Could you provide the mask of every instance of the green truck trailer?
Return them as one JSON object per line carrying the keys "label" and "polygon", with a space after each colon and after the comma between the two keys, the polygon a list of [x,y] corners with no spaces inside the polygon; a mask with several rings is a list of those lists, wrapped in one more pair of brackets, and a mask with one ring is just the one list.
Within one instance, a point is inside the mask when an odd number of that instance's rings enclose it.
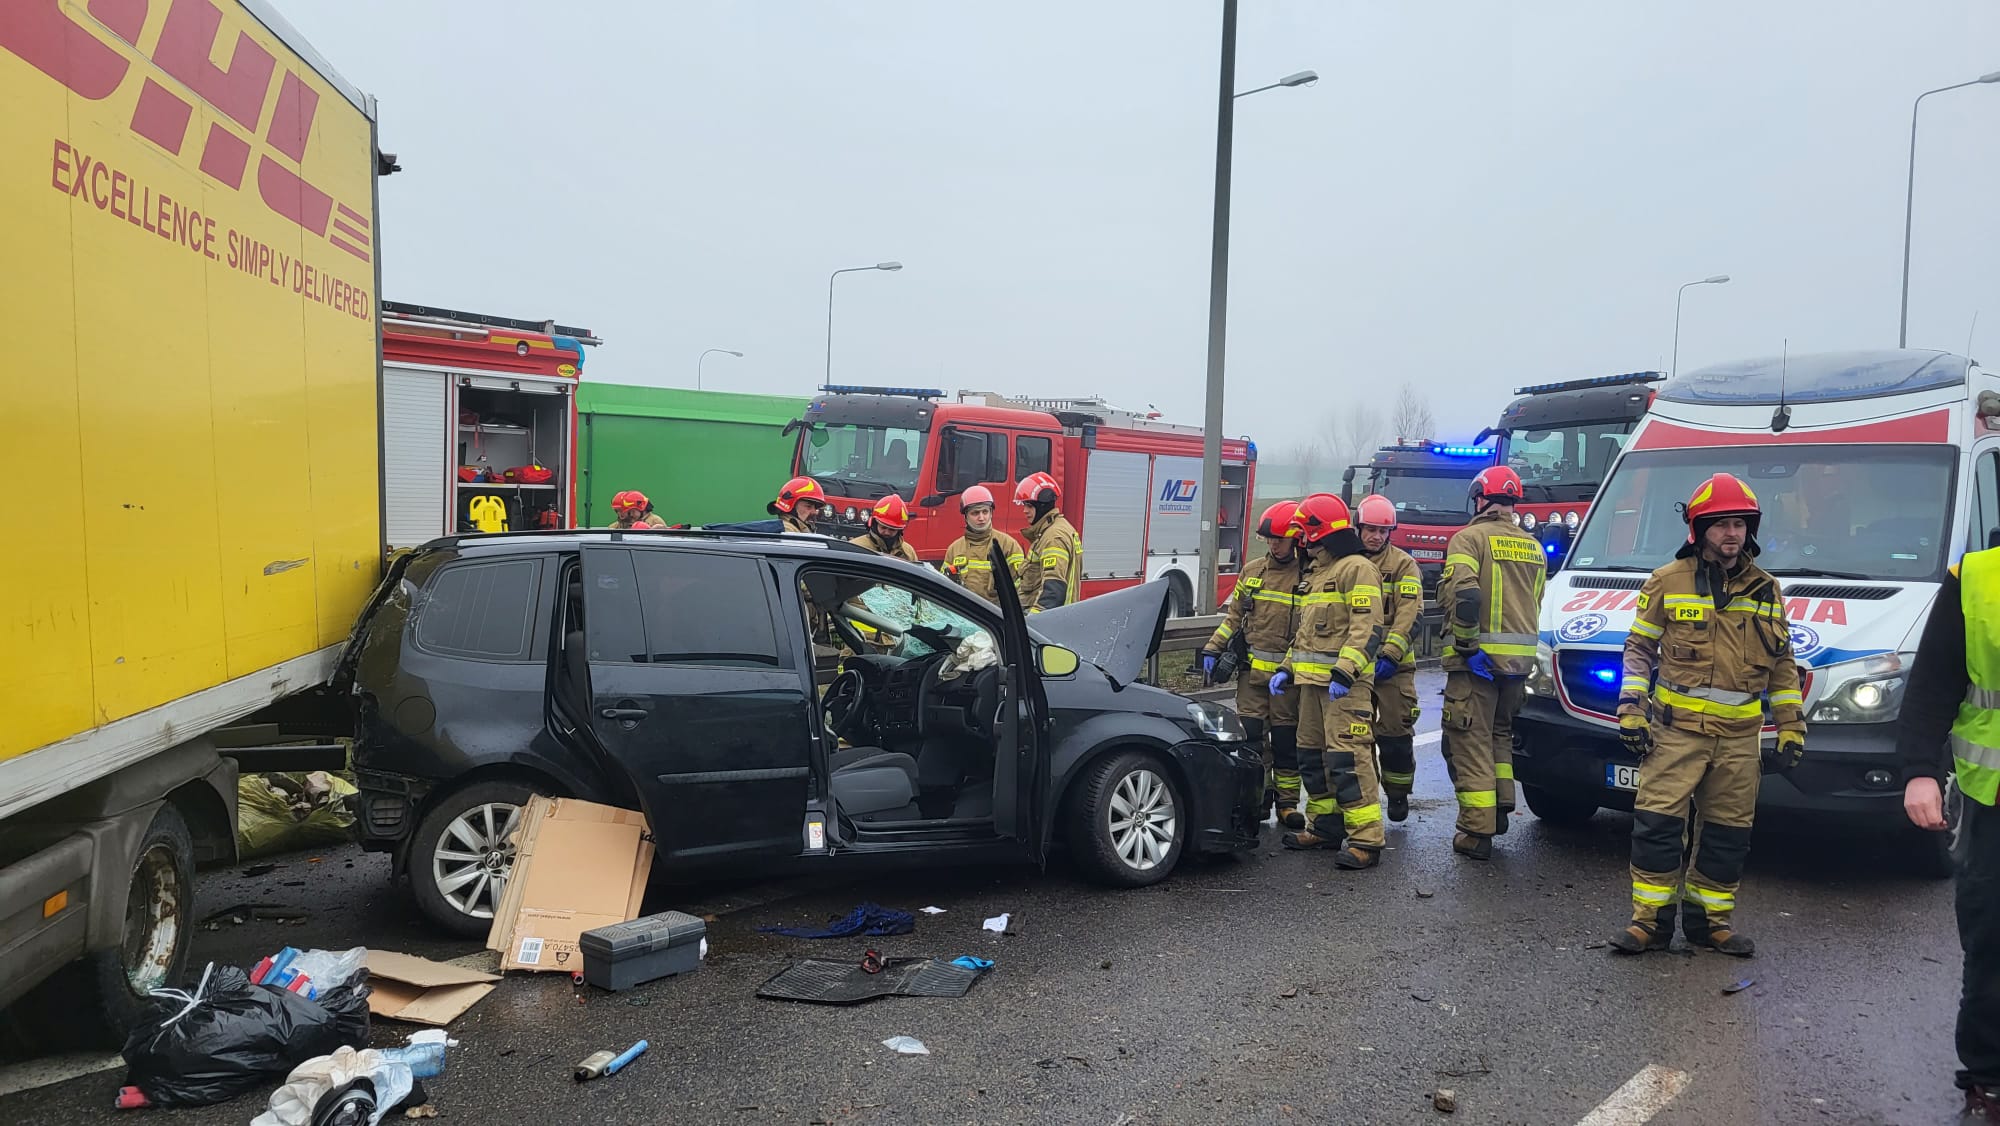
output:
{"label": "green truck trailer", "polygon": [[580,525],[601,527],[612,523],[611,499],[619,490],[639,489],[652,500],[656,510],[667,522],[697,524],[765,519],[765,506],[789,473],[795,439],[783,433],[787,423],[802,416],[808,398],[701,391],[585,382],[578,387]]}

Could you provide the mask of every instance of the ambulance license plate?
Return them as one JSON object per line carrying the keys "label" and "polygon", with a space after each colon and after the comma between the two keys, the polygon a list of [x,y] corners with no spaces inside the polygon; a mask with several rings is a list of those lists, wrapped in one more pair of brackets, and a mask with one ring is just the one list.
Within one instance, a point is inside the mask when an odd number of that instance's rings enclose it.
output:
{"label": "ambulance license plate", "polygon": [[1637,791],[1640,769],[1638,766],[1615,763],[1606,763],[1606,784],[1608,788],[1629,791]]}

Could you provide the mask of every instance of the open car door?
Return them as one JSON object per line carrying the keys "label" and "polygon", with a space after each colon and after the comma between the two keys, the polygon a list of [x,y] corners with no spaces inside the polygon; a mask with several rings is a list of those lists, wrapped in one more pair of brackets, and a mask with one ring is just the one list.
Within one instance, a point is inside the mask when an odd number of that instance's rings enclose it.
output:
{"label": "open car door", "polygon": [[1037,863],[1046,860],[1046,809],[1050,764],[1045,745],[1049,729],[1047,700],[1041,684],[1034,644],[1028,633],[1025,611],[1010,580],[1011,570],[997,539],[992,550],[997,603],[1000,609],[1000,647],[1003,671],[1000,714],[995,725],[996,744],[993,795],[995,833],[1021,841]]}

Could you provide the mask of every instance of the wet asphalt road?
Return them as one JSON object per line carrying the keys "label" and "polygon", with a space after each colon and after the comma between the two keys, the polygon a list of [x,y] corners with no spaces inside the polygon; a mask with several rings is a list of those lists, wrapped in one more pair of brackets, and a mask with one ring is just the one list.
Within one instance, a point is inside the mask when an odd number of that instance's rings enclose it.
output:
{"label": "wet asphalt road", "polygon": [[[1082,883],[1060,859],[1048,870],[990,868],[711,890],[693,908],[726,911],[710,928],[711,955],[701,972],[618,995],[575,991],[563,977],[516,975],[456,1023],[448,1074],[429,1084],[441,1117],[460,1121],[890,1123],[1576,1122],[1649,1064],[1687,1073],[1688,1085],[1651,1120],[1659,1124],[1953,1122],[1951,1025],[1959,966],[1947,884],[1904,875],[1898,854],[1872,842],[1759,835],[1738,918],[1763,951],[1750,962],[1684,951],[1620,959],[1599,944],[1625,917],[1626,815],[1602,813],[1584,830],[1561,830],[1521,815],[1490,865],[1460,861],[1448,850],[1453,805],[1435,742],[1420,747],[1419,800],[1378,870],[1340,874],[1325,854],[1283,853],[1272,831],[1255,855],[1193,864],[1154,889],[1113,893]],[[386,860],[343,848],[251,878],[224,872],[205,881],[203,912],[244,901],[310,908],[306,923],[249,922],[199,934],[196,956],[247,964],[280,945],[373,945],[445,959],[480,945],[440,938],[386,884]],[[963,1000],[887,998],[848,1009],[757,1000],[756,987],[796,957],[857,959],[870,944],[887,956],[976,954],[998,964]],[[105,1120],[122,1073],[112,1069],[0,1098],[0,1123],[66,1124]],[[758,924],[819,922],[867,899],[906,909],[945,907],[905,937],[815,942],[759,935]],[[619,1076],[582,1086],[568,1078],[576,1059],[645,1037],[653,1049]],[[224,1105],[153,1114],[175,1124],[245,1123],[264,1107],[262,1092]],[[879,1043],[894,1034],[921,1038],[931,1056],[898,1057]],[[983,933],[982,918],[1011,911],[1017,935]],[[1448,1120],[1430,1105],[1436,1088],[1455,1090],[1458,1110]],[[1426,674],[1424,730],[1435,730],[1436,673]],[[411,1028],[378,1021],[377,1043],[397,1043]]]}

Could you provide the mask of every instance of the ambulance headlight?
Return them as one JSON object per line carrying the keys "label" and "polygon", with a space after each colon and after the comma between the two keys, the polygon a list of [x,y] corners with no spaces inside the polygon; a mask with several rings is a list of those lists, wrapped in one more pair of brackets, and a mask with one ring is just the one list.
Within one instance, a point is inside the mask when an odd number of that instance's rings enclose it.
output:
{"label": "ambulance headlight", "polygon": [[1522,529],[1531,531],[1537,526],[1537,517],[1532,513],[1521,513],[1519,519],[1519,525]]}
{"label": "ambulance headlight", "polygon": [[1914,653],[1876,655],[1828,666],[1816,674],[1830,686],[1808,716],[1808,723],[1883,723],[1897,720],[1907,684],[1907,675],[1914,662]]}
{"label": "ambulance headlight", "polygon": [[1525,680],[1524,689],[1528,694],[1552,698],[1556,695],[1554,679],[1554,661],[1552,648],[1547,643],[1538,643],[1534,669]]}

